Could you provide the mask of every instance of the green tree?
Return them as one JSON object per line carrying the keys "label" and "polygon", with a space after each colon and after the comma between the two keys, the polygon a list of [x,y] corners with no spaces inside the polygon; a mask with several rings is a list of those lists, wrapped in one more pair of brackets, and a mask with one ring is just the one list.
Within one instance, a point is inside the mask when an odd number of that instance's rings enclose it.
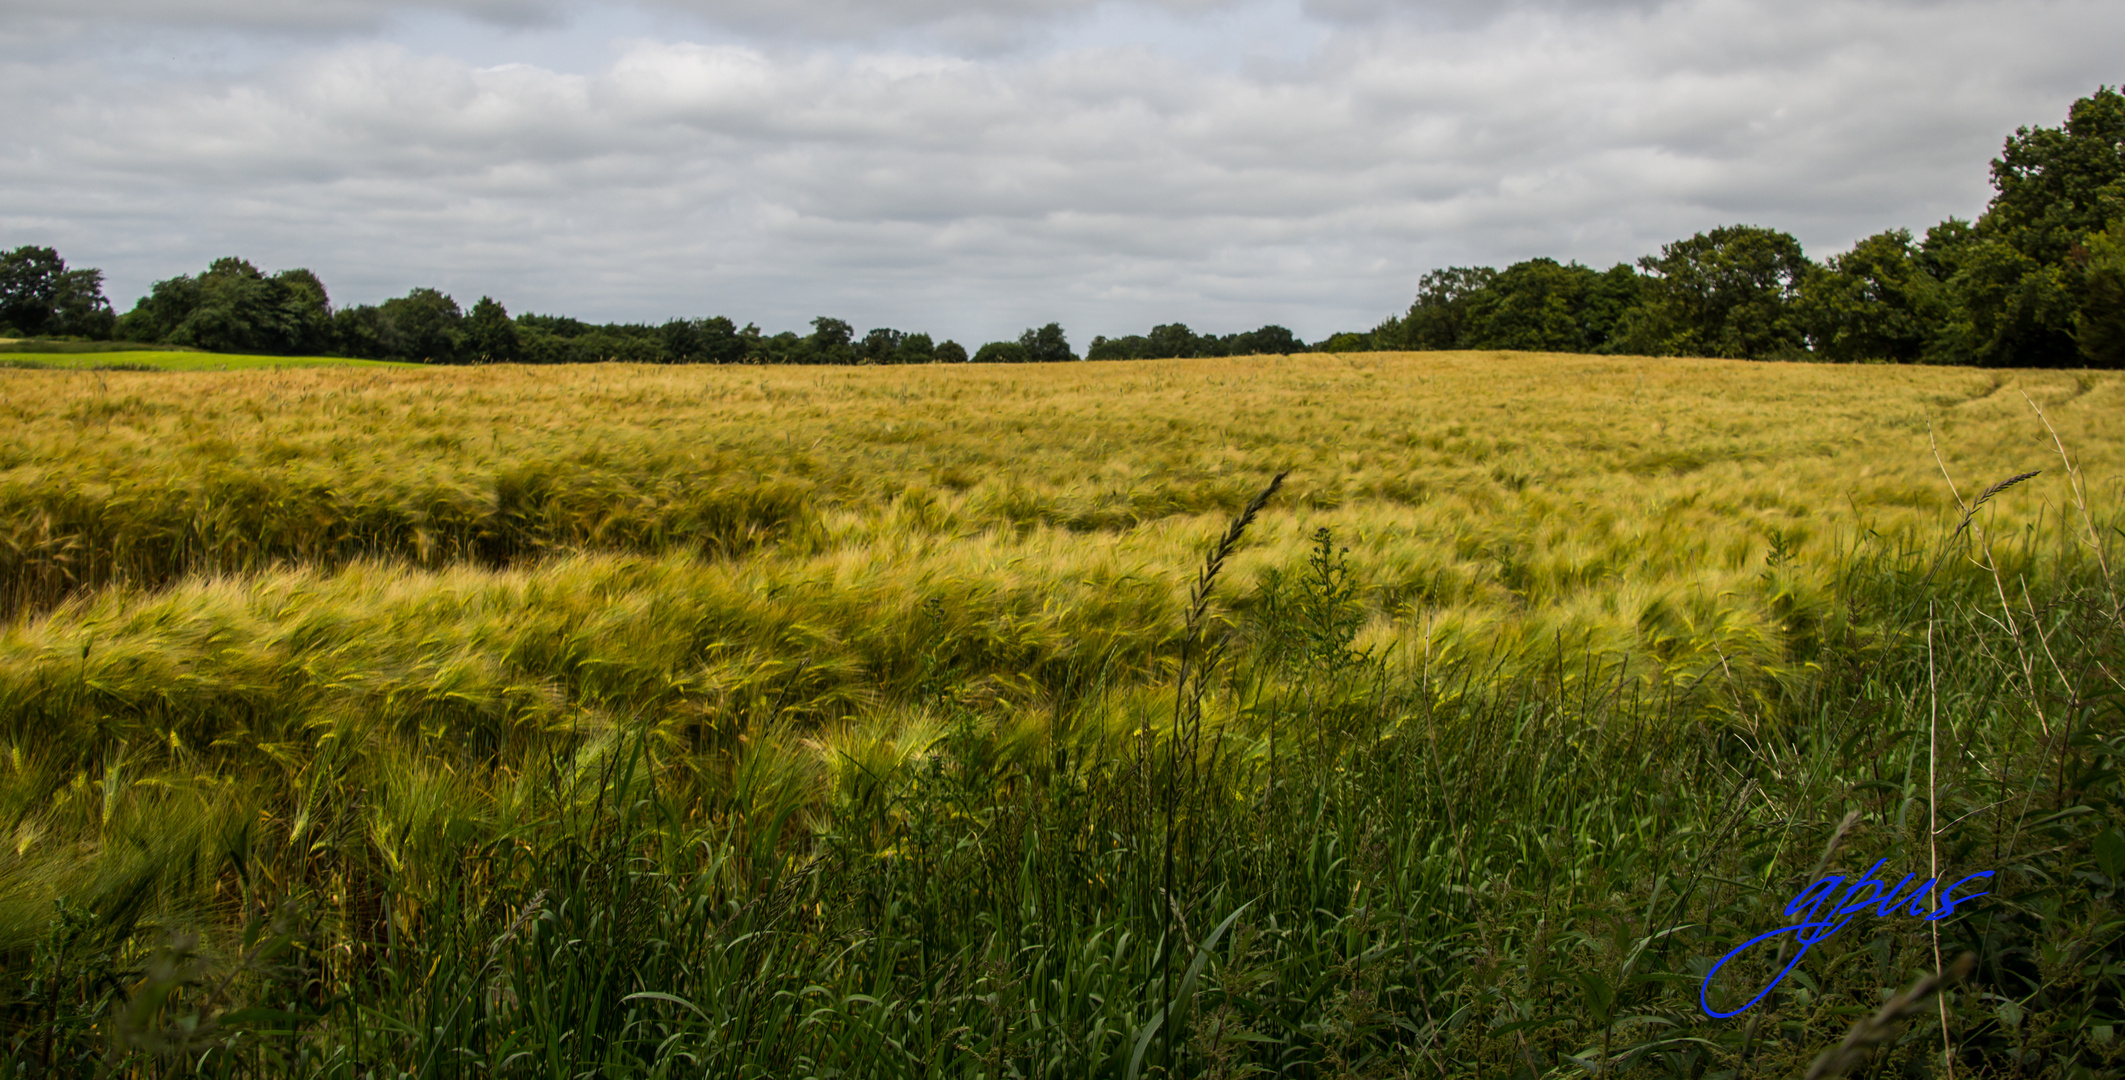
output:
{"label": "green tree", "polygon": [[660,362],[671,364],[698,363],[703,359],[703,346],[699,320],[670,319],[659,329]]}
{"label": "green tree", "polygon": [[1816,354],[1832,361],[1886,361],[1911,364],[1925,358],[1933,340],[1950,315],[1942,284],[1929,270],[1910,231],[1897,228],[1862,239],[1849,251],[1832,257],[1809,273],[1801,285],[1800,316]]}
{"label": "green tree", "polygon": [[1462,347],[1557,352],[1592,352],[1585,316],[1601,275],[1576,263],[1562,265],[1547,257],[1518,263],[1493,276],[1485,286],[1466,297]]}
{"label": "green tree", "polygon": [[1025,346],[1015,341],[997,341],[984,344],[976,352],[972,358],[973,363],[1027,363],[1030,358]]}
{"label": "green tree", "polygon": [[806,340],[806,356],[801,362],[823,364],[854,364],[858,354],[852,343],[853,331],[851,325],[843,320],[821,316],[812,321],[814,332]]}
{"label": "green tree", "polygon": [[1227,351],[1228,355],[1240,356],[1251,355],[1287,355],[1304,351],[1306,346],[1292,331],[1280,325],[1270,324],[1255,330],[1234,335]]}
{"label": "green tree", "polygon": [[[727,316],[713,316],[690,321],[693,346],[687,362],[702,362],[718,364],[730,364],[744,362],[748,342],[743,334]],[[748,327],[752,334],[757,337],[757,328]]]}
{"label": "green tree", "polygon": [[889,328],[874,328],[866,334],[856,351],[860,363],[875,365],[896,363],[895,354],[907,335],[898,330]]}
{"label": "green tree", "polygon": [[909,364],[930,363],[937,359],[938,347],[934,344],[930,335],[923,333],[913,333],[904,336],[896,346],[890,362],[897,364]]}
{"label": "green tree", "polygon": [[1449,267],[1428,272],[1420,278],[1416,297],[1400,325],[1399,340],[1390,343],[1392,347],[1422,350],[1453,350],[1467,347],[1464,343],[1471,301],[1496,278],[1496,271],[1488,267]]}
{"label": "green tree", "polygon": [[521,344],[516,324],[509,317],[504,306],[490,297],[483,295],[466,316],[462,326],[462,345],[465,358],[476,363],[516,363],[522,360]]}
{"label": "green tree", "polygon": [[460,362],[464,355],[463,314],[453,298],[432,288],[414,288],[404,297],[387,300],[378,307],[381,343],[386,357],[432,364],[450,364]]}
{"label": "green tree", "polygon": [[69,270],[54,248],[25,246],[0,256],[0,328],[24,336],[80,336],[96,338],[109,337],[115,321],[102,290],[102,271],[91,268]]}
{"label": "green tree", "polygon": [[954,340],[948,339],[937,345],[934,356],[935,361],[941,363],[967,363],[969,358],[965,348]]}
{"label": "green tree", "polygon": [[1076,361],[1078,357],[1071,351],[1062,329],[1058,323],[1052,322],[1036,330],[1030,328],[1023,332],[1018,343],[1029,362],[1043,363]]}
{"label": "green tree", "polygon": [[1795,305],[1810,266],[1798,241],[1789,234],[1755,226],[1734,224],[1661,246],[1661,254],[1638,260],[1647,275],[1642,303],[1623,318],[1617,334],[1616,350],[1652,355],[1690,355],[1764,359],[1801,354],[1805,348],[1805,336]]}
{"label": "green tree", "polygon": [[1096,335],[1089,344],[1086,355],[1086,360],[1097,361],[1139,359],[1145,355],[1146,341],[1142,335],[1131,335],[1116,339],[1110,339],[1102,335]]}
{"label": "green tree", "polygon": [[2111,221],[2125,218],[2125,95],[2101,86],[2093,96],[2076,100],[2061,128],[2018,128],[1990,169],[1996,193],[1983,216],[1966,228],[1947,230],[1937,246],[1929,233],[1928,248],[1936,247],[1953,309],[1943,328],[1936,353],[1938,359],[1994,366],[2067,366],[2082,361],[2078,329],[2082,271],[2073,254]]}
{"label": "green tree", "polygon": [[2002,156],[1991,163],[1992,181],[1997,193],[1978,224],[1978,231],[2001,237],[2020,253],[2043,264],[2060,263],[2089,235],[2103,231],[2112,220],[2125,219],[2125,94],[2101,86],[2094,95],[2075,101],[2062,128],[2020,128],[2006,140]]}
{"label": "green tree", "polygon": [[118,333],[128,339],[182,345],[220,352],[299,354],[329,351],[335,338],[333,315],[328,295],[319,277],[306,269],[285,270],[269,277],[243,258],[218,258],[197,278],[185,275],[159,282],[117,324]]}
{"label": "green tree", "polygon": [[2125,368],[2125,226],[2125,218],[2119,223],[2091,237],[2077,260],[2082,278],[2082,292],[2075,318],[2076,341],[2081,354],[2091,366],[2110,368]]}

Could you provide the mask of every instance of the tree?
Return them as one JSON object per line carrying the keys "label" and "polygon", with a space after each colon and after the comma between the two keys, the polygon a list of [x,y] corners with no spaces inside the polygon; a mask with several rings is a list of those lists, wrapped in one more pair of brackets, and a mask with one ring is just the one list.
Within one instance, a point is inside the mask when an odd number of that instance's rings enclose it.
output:
{"label": "tree", "polygon": [[1450,350],[1463,348],[1470,301],[1496,278],[1496,271],[1487,267],[1450,267],[1428,272],[1420,278],[1416,297],[1399,327],[1399,340],[1390,343],[1392,347],[1426,350]]}
{"label": "tree", "polygon": [[901,331],[889,328],[875,328],[867,333],[857,350],[860,363],[876,365],[895,363],[895,354],[906,335]]}
{"label": "tree", "polygon": [[1155,325],[1145,339],[1145,357],[1150,358],[1184,358],[1198,355],[1201,340],[1185,323]]}
{"label": "tree", "polygon": [[1661,246],[1661,255],[1642,257],[1638,263],[1647,273],[1642,304],[1624,319],[1616,342],[1619,350],[1655,355],[1689,355],[1763,359],[1800,354],[1805,348],[1805,338],[1794,305],[1810,266],[1798,241],[1789,234],[1755,226],[1734,224]]}
{"label": "tree", "polygon": [[985,343],[976,352],[972,358],[973,363],[1025,363],[1029,361],[1029,354],[1025,347],[1018,342],[1004,341]]}
{"label": "tree", "polygon": [[802,362],[825,364],[854,364],[858,356],[852,344],[853,330],[849,323],[842,320],[821,316],[811,321],[815,332],[806,339],[806,356]]}
{"label": "tree", "polygon": [[102,271],[91,268],[69,270],[54,248],[25,246],[0,257],[0,328],[25,336],[65,335],[108,338],[115,320],[102,291]]}
{"label": "tree", "polygon": [[1541,258],[1518,263],[1491,277],[1483,287],[1465,297],[1463,346],[1471,348],[1558,352],[1592,351],[1584,315],[1601,276],[1580,264],[1561,265],[1552,259]]}
{"label": "tree", "polygon": [[2125,219],[2125,94],[2100,86],[2094,95],[2075,101],[2062,128],[2020,128],[2006,140],[2002,156],[1991,163],[1992,181],[1997,193],[1978,224],[1978,232],[2000,237],[2020,253],[2043,264],[2062,263],[2074,247],[2115,220]]}
{"label": "tree", "polygon": [[1078,357],[1071,351],[1062,329],[1058,323],[1052,322],[1036,330],[1030,328],[1023,332],[1018,343],[1029,362],[1043,363],[1076,361]]}
{"label": "tree", "polygon": [[218,258],[197,278],[186,275],[158,282],[117,324],[119,335],[134,340],[168,343],[221,352],[301,354],[329,351],[337,337],[328,293],[319,277],[306,269],[285,270],[269,277],[241,257]]}
{"label": "tree", "polygon": [[963,363],[968,362],[968,355],[964,347],[955,341],[948,339],[937,345],[934,355],[935,361],[941,363]]}
{"label": "tree", "polygon": [[1928,270],[1910,231],[1896,228],[1862,239],[1848,252],[1834,256],[1808,274],[1800,291],[1800,316],[1817,355],[1835,361],[1883,361],[1910,363],[1922,360],[1948,316],[1946,296],[1939,280]]}
{"label": "tree", "polygon": [[2125,368],[2125,217],[2118,223],[2090,238],[2077,259],[2082,279],[2082,292],[2075,318],[2076,341],[2082,356],[2094,367]]}
{"label": "tree", "polygon": [[1283,326],[1271,324],[1255,330],[1234,335],[1227,354],[1236,356],[1255,355],[1287,355],[1305,350],[1305,345],[1293,332]]}
{"label": "tree", "polygon": [[934,345],[930,335],[923,333],[911,333],[902,338],[895,349],[890,362],[897,364],[907,364],[930,363],[938,358],[938,347]]}
{"label": "tree", "polygon": [[462,327],[462,346],[466,358],[475,363],[516,363],[522,359],[521,345],[516,325],[510,318],[502,304],[483,294],[465,318]]}
{"label": "tree", "polygon": [[453,298],[432,288],[414,288],[404,297],[387,300],[378,308],[381,344],[387,357],[432,364],[450,364],[460,362],[465,346],[462,327],[463,315]]}
{"label": "tree", "polygon": [[[728,317],[714,316],[694,321],[694,327],[698,338],[699,356],[703,361],[718,364],[740,363],[745,359],[747,344],[745,336]],[[757,328],[748,326],[748,330],[757,338]]]}
{"label": "tree", "polygon": [[2082,361],[2078,327],[2082,271],[2073,253],[2114,220],[2125,219],[2125,95],[2101,86],[2094,95],[2075,101],[2062,128],[2018,128],[1990,167],[1996,194],[1980,219],[1966,227],[1945,230],[1938,246],[1929,232],[1927,248],[1936,248],[1952,309],[1935,350],[1938,359],[1994,366],[2069,366]]}
{"label": "tree", "polygon": [[1132,335],[1119,339],[1109,339],[1102,335],[1096,335],[1089,344],[1085,358],[1089,361],[1123,360],[1140,358],[1143,354],[1144,338],[1140,335]]}

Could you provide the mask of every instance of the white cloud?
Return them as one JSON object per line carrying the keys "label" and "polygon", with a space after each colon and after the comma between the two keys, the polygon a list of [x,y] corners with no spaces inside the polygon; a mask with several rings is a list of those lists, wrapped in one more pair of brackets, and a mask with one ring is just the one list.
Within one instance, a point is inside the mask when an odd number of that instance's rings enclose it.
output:
{"label": "white cloud", "polygon": [[[1210,62],[1170,35],[1132,43],[1067,37],[1001,54],[929,44],[802,37],[803,18],[767,38],[707,32],[585,41],[586,64],[491,63],[361,30],[307,44],[268,33],[241,60],[141,71],[121,51],[8,49],[0,63],[0,137],[19,150],[0,160],[0,243],[55,243],[74,264],[104,266],[119,302],[222,253],[319,270],[340,301],[374,300],[418,284],[596,319],[719,313],[790,329],[821,313],[979,341],[1057,318],[1081,341],[1176,319],[1223,331],[1279,321],[1311,337],[1371,322],[1406,303],[1417,275],[1434,266],[1551,255],[1605,265],[1700,229],[1741,220],[1794,230],[1820,255],[1878,228],[1924,225],[1983,206],[1986,160],[2016,123],[2057,123],[2069,102],[2108,78],[2125,17],[2113,4],[1852,3],[1709,0],[1664,5],[1559,1],[1471,16],[1447,5],[1348,4],[1310,19],[1294,4],[1172,6],[1153,23],[1212,34],[1232,18],[1316,35],[1307,51]],[[957,0],[911,0],[861,8],[898,26],[941,25],[977,9]],[[268,6],[201,0],[163,15],[256,22]],[[1086,7],[1071,0],[1033,0],[997,10],[1026,24]],[[355,28],[388,17],[389,6],[348,1],[322,11]],[[533,18],[548,9],[500,0],[461,9],[485,18]],[[856,17],[857,5],[814,0],[802,18]],[[712,13],[735,25],[769,8],[718,3]],[[138,15],[118,0],[96,0],[111,20]]]}

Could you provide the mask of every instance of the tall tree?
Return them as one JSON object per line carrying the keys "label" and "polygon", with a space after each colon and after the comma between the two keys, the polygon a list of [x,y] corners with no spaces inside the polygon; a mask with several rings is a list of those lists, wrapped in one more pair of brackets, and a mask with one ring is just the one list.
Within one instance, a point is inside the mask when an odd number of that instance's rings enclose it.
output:
{"label": "tall tree", "polygon": [[463,320],[462,341],[464,357],[474,363],[518,363],[522,358],[521,344],[516,324],[511,320],[504,306],[490,297],[483,295]]}
{"label": "tall tree", "polygon": [[1037,329],[1027,329],[1021,336],[1018,343],[1025,353],[1028,361],[1040,363],[1076,361],[1078,357],[1071,351],[1062,329],[1058,323],[1052,322]]}
{"label": "tall tree", "polygon": [[812,320],[813,332],[806,340],[806,355],[800,362],[822,364],[854,364],[858,358],[853,343],[853,329],[849,323],[839,319],[822,316]]}
{"label": "tall tree", "polygon": [[900,364],[930,363],[938,358],[938,349],[930,335],[923,333],[912,333],[903,337],[895,348],[890,362]]}
{"label": "tall tree", "polygon": [[54,248],[25,245],[0,257],[0,328],[25,336],[59,335],[109,337],[115,320],[102,291],[102,271],[91,268],[69,270]]}
{"label": "tall tree", "polygon": [[330,299],[321,280],[309,270],[294,269],[267,276],[241,257],[218,258],[197,278],[185,274],[159,282],[118,323],[118,332],[128,339],[175,344],[220,352],[298,354],[328,351],[335,337]]}
{"label": "tall tree", "polygon": [[1954,309],[1944,327],[1939,352],[1941,360],[1996,366],[2066,366],[2082,362],[2076,327],[2082,284],[2074,252],[2114,221],[2125,220],[2125,95],[2101,86],[2093,96],[2076,100],[2061,128],[2018,128],[1990,168],[1996,193],[1984,214],[1966,229],[1950,231],[1937,246]]}
{"label": "tall tree", "polygon": [[1642,304],[1627,317],[1618,333],[1617,349],[1654,355],[1691,355],[1762,359],[1802,354],[1806,338],[1794,304],[1810,266],[1798,241],[1787,233],[1745,224],[1722,227],[1662,246],[1660,255],[1640,258],[1640,265],[1647,273]]}
{"label": "tall tree", "polygon": [[874,328],[867,333],[856,349],[860,363],[875,365],[896,363],[896,353],[906,335],[901,331],[889,328]]}
{"label": "tall tree", "polygon": [[1420,278],[1416,297],[1400,325],[1399,340],[1388,343],[1389,347],[1422,350],[1451,350],[1467,347],[1464,343],[1470,303],[1496,276],[1496,271],[1488,267],[1449,267],[1428,272]]}
{"label": "tall tree", "polygon": [[1588,352],[1594,349],[1587,324],[1587,310],[1602,277],[1593,270],[1575,263],[1564,265],[1545,257],[1511,265],[1466,298],[1463,347],[1558,352]]}
{"label": "tall tree", "polygon": [[1896,228],[1859,240],[1850,251],[1834,256],[1808,274],[1801,287],[1800,316],[1818,357],[1835,361],[1884,361],[1907,363],[1923,360],[1949,314],[1946,295],[1939,280],[1930,272],[1910,231]]}
{"label": "tall tree", "polygon": [[978,363],[1007,363],[1020,364],[1028,362],[1029,356],[1024,346],[1015,341],[993,341],[982,345],[976,350],[971,362]]}
{"label": "tall tree", "polygon": [[2125,368],[2125,218],[2120,223],[2090,238],[2078,259],[2082,280],[2082,292],[2075,320],[2077,346],[2085,360],[2094,367]]}
{"label": "tall tree", "polygon": [[431,288],[414,288],[404,297],[389,299],[379,306],[382,344],[387,356],[397,359],[433,364],[451,364],[460,362],[464,355],[463,314],[452,297]]}

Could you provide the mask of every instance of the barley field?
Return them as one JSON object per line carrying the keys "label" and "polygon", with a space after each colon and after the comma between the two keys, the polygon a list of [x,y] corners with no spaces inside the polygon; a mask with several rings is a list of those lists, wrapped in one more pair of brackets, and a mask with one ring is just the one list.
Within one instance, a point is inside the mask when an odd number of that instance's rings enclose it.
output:
{"label": "barley field", "polygon": [[[228,371],[0,371],[0,828],[0,1076],[1691,1076],[1795,1075],[1884,999],[1969,948],[1976,971],[1876,1051],[1877,1070],[2010,1076],[2119,1076],[2121,834],[2118,551],[2125,380],[2114,374],[1440,352],[949,368],[318,367]],[[2000,871],[1979,913],[1850,930],[1738,1021],[1707,1017],[1697,994],[1714,959],[1777,921],[1812,867],[1856,874],[1876,858]],[[1779,969],[1760,955],[1726,970],[1761,984]]]}

